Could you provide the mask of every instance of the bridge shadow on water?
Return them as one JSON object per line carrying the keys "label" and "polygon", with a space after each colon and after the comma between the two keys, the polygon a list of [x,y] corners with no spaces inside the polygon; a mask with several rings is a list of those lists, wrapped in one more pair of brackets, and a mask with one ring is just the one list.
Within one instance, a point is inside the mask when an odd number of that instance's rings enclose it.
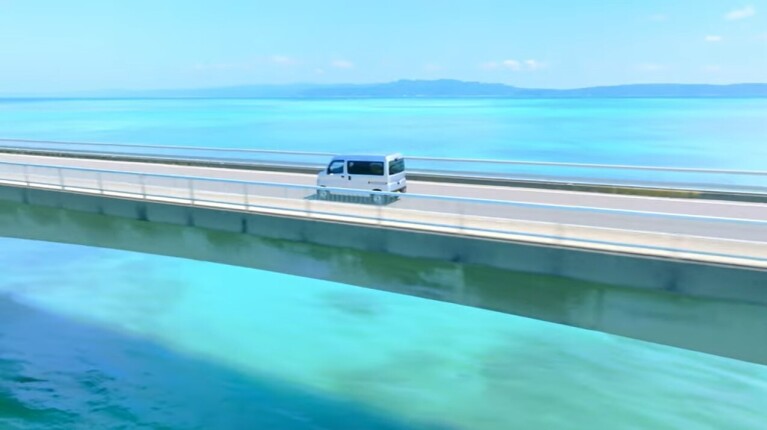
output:
{"label": "bridge shadow on water", "polygon": [[267,377],[248,377],[215,363],[176,353],[150,341],[53,315],[0,296],[0,428],[101,429],[129,428],[134,429],[276,429],[299,430],[322,429],[369,429],[373,430],[438,429],[445,427],[392,417],[357,402],[336,398]]}
{"label": "bridge shadow on water", "polygon": [[620,287],[553,276],[510,271],[473,264],[432,260],[268,238],[247,234],[216,231],[201,228],[148,222],[63,209],[0,201],[0,236],[103,247],[228,264],[332,281],[476,307],[615,334],[760,363],[767,365],[767,308],[758,304],[679,295],[672,292]]}

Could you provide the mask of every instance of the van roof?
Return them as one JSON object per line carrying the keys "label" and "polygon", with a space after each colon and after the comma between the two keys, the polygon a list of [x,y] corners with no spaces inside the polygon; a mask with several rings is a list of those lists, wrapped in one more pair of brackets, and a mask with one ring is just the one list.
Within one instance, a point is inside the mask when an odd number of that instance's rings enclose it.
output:
{"label": "van roof", "polygon": [[375,161],[392,160],[400,158],[404,158],[401,153],[392,153],[384,155],[378,154],[363,154],[341,155],[337,155],[333,157],[333,160],[338,160],[365,161]]}

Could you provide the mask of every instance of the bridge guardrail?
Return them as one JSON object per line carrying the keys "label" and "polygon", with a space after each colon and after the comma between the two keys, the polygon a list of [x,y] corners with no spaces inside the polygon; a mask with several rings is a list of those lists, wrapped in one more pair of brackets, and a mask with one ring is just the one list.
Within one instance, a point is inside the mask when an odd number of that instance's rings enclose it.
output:
{"label": "bridge guardrail", "polygon": [[[736,261],[767,267],[767,220],[738,219],[542,204],[496,200],[393,193],[374,193],[345,189],[323,188],[331,193],[327,199],[320,199],[318,187],[275,183],[216,179],[201,177],[138,173],[59,166],[0,162],[0,183],[31,187],[205,207],[223,208],[242,211],[315,218],[334,221],[370,224],[399,228],[419,228],[439,233],[475,235],[495,239],[516,240],[563,246],[582,246],[620,252],[641,251],[648,254],[684,258],[701,258],[714,261]],[[755,231],[763,236],[762,240],[736,240],[699,234],[722,228],[742,231],[746,238],[755,239],[751,233]],[[670,230],[659,231],[661,224]]]}
{"label": "bridge guardrail", "polygon": [[[442,178],[468,178],[478,180],[511,180],[556,183],[672,189],[678,190],[745,193],[767,195],[767,171],[705,168],[598,164],[536,161],[425,157],[406,155],[411,172]],[[71,155],[115,157],[124,156],[157,161],[219,162],[235,165],[263,165],[289,168],[318,169],[324,166],[334,154],[327,152],[291,151],[239,148],[222,148],[182,146],[43,141],[19,139],[0,139],[0,149],[34,152],[45,151]]]}

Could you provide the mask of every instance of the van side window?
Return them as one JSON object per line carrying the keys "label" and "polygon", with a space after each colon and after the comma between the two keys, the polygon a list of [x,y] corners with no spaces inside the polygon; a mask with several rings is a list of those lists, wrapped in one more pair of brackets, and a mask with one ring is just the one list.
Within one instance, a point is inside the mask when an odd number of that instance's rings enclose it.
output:
{"label": "van side window", "polygon": [[353,161],[349,161],[347,165],[348,173],[350,174],[384,176],[384,167],[383,162],[354,161]]}
{"label": "van side window", "polygon": [[327,170],[328,174],[342,174],[343,172],[344,161],[342,160],[334,160],[329,165]]}

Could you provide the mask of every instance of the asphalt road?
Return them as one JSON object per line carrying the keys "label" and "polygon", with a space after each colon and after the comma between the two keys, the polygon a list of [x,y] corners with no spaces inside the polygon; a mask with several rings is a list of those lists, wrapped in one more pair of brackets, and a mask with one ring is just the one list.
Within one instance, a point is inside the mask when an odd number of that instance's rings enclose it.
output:
{"label": "asphalt road", "polygon": [[[464,214],[625,230],[655,232],[692,236],[719,238],[767,243],[767,204],[632,196],[553,190],[445,183],[409,181],[407,193],[439,196],[497,200],[520,203],[523,205],[484,204],[465,202],[453,202],[435,199],[403,199],[390,204],[394,207],[438,212],[457,211]],[[0,161],[5,162],[63,166],[133,172],[164,174],[303,185],[315,185],[315,176],[305,174],[169,165],[149,163],[81,159],[9,154],[0,154]],[[524,204],[556,205],[556,207],[529,207]],[[611,212],[611,210],[628,211],[633,213]]]}

